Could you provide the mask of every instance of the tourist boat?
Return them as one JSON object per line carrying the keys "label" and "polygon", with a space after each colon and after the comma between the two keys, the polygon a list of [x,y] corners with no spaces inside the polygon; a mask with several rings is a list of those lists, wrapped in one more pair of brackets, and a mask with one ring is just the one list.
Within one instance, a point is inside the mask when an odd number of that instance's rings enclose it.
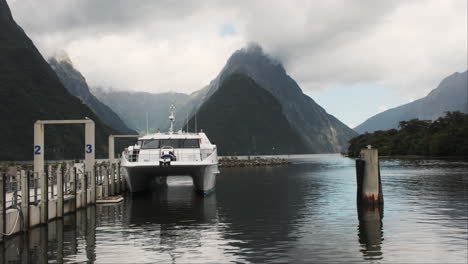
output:
{"label": "tourist boat", "polygon": [[174,114],[175,108],[172,104],[169,118],[170,122],[170,127],[167,133],[160,132],[149,134],[139,137],[136,144],[125,149],[122,154],[121,162],[128,185],[131,192],[138,192],[147,190],[151,187],[153,182],[157,184],[166,184],[167,176],[187,175],[192,177],[195,188],[202,193],[208,193],[215,188],[216,175],[219,173],[218,166],[217,146],[211,143],[204,131],[193,133],[185,132],[181,130],[177,132],[173,131],[175,116]]}

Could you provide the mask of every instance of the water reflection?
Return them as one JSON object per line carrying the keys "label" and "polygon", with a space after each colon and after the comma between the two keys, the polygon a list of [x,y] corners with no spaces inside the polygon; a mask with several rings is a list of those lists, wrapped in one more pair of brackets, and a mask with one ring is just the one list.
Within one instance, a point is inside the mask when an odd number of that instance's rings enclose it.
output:
{"label": "water reflection", "polygon": [[383,227],[382,223],[383,213],[383,205],[379,206],[359,205],[357,206],[359,223],[358,232],[359,242],[361,246],[361,251],[364,257],[364,259],[379,260],[383,258],[382,250],[381,246],[383,239]]}
{"label": "water reflection", "polygon": [[[88,260],[95,261],[95,253],[94,255],[96,222],[95,219],[95,207],[91,206],[86,209],[80,210],[73,214],[67,215],[62,219],[55,220],[50,222],[45,226],[38,227],[30,230],[26,233],[9,238],[1,244],[1,263],[16,263],[20,262],[25,263],[43,263],[54,262],[61,263],[69,261],[79,261]],[[86,258],[82,259],[77,259],[75,255],[79,252],[80,244],[78,240],[85,240],[85,246]]]}
{"label": "water reflection", "polygon": [[192,185],[183,185],[179,186],[172,186],[168,188],[162,188],[150,193],[139,195],[134,195],[126,204],[126,214],[128,217],[128,223],[136,225],[144,225],[150,222],[161,224],[161,230],[166,225],[182,225],[187,226],[201,224],[205,224],[217,221],[217,201],[215,192],[205,197],[203,197],[194,191]]}
{"label": "water reflection", "polygon": [[216,192],[207,197],[200,197],[193,189],[191,181],[179,180],[168,188],[142,195],[125,197],[124,202],[113,205],[101,205],[83,210],[22,235],[13,237],[0,244],[0,263],[14,262],[33,263],[57,262],[140,263],[218,263],[237,262],[268,263],[272,262],[293,263],[333,263],[337,262],[370,263],[408,263],[435,262],[466,263],[468,239],[468,217],[466,209],[468,202],[468,163],[460,167],[451,168],[449,163],[434,164],[382,162],[382,180],[385,196],[385,219],[383,219],[383,208],[356,207],[356,185],[354,161],[337,156],[327,157],[322,155],[287,167],[226,169],[219,175]]}

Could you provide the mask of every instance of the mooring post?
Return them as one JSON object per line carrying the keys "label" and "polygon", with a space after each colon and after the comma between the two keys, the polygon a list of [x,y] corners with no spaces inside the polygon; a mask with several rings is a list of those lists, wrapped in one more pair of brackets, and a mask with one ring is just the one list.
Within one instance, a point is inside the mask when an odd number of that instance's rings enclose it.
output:
{"label": "mooring post", "polygon": [[53,174],[53,170],[52,165],[48,165],[48,180],[50,184],[51,192],[51,197],[50,197],[53,201],[54,195],[54,187]]}
{"label": "mooring post", "polygon": [[362,149],[360,153],[360,158],[356,160],[357,186],[357,199],[359,203],[376,204],[383,204],[383,197],[381,185],[378,151],[376,148],[373,148],[369,145],[366,149]]}
{"label": "mooring post", "polygon": [[103,174],[104,178],[103,187],[103,197],[105,197],[109,196],[109,178],[108,167],[107,169],[105,165],[102,168],[104,169],[104,173]]}
{"label": "mooring post", "polygon": [[77,187],[78,181],[77,170],[73,163],[72,169],[71,173],[72,171],[73,187],[73,191],[75,206],[74,205],[74,210],[75,212],[78,207],[79,209],[78,202],[78,198]]}
{"label": "mooring post", "polygon": [[95,175],[94,164],[92,169],[88,171],[87,176],[87,182],[89,186],[89,193],[90,197],[88,197],[88,203],[86,204],[94,204],[96,199],[95,200],[96,194],[96,188]]}
{"label": "mooring post", "polygon": [[27,231],[29,227],[29,203],[30,199],[29,198],[30,194],[29,183],[29,172],[27,172],[23,170],[21,170],[21,207],[23,219],[23,225],[25,229],[24,231]]}
{"label": "mooring post", "polygon": [[57,175],[57,217],[60,218],[63,216],[64,206],[63,184],[64,175],[62,166],[60,165],[58,165],[57,170],[56,177]]}
{"label": "mooring post", "polygon": [[3,235],[5,232],[5,218],[6,214],[5,209],[5,198],[6,200],[5,193],[5,183],[4,179],[5,175],[3,172],[0,172],[0,241],[3,241]]}
{"label": "mooring post", "polygon": [[117,162],[115,164],[115,170],[116,170],[115,174],[117,178],[115,185],[116,193],[117,194],[123,193],[122,192],[122,190],[120,188],[121,183],[120,180],[120,164],[121,163]]}
{"label": "mooring post", "polygon": [[46,224],[48,221],[48,174],[43,171],[45,170],[39,171],[41,195],[40,209],[41,213],[40,214],[41,224]]}
{"label": "mooring post", "polygon": [[110,164],[110,195],[111,196],[115,195],[115,165],[112,161]]}
{"label": "mooring post", "polygon": [[82,196],[81,203],[81,207],[86,207],[87,205],[88,198],[87,195],[87,175],[85,171],[83,171],[81,181],[81,192]]}

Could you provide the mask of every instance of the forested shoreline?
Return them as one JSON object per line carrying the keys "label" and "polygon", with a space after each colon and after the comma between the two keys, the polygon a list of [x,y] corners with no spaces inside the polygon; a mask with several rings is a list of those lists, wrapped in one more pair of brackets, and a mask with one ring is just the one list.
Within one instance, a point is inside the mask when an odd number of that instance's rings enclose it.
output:
{"label": "forested shoreline", "polygon": [[408,155],[417,156],[468,156],[468,114],[458,112],[447,112],[445,116],[433,121],[415,119],[407,121],[400,121],[400,129],[380,130],[373,133],[365,133],[351,139],[348,154],[351,157],[357,157],[361,149],[369,145],[379,149],[379,156],[404,156]]}

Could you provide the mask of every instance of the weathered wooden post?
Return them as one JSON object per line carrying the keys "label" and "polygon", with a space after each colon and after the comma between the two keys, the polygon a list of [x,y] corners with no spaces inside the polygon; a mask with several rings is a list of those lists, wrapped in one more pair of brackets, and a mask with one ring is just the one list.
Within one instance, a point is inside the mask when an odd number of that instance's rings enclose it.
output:
{"label": "weathered wooden post", "polygon": [[46,174],[43,169],[39,171],[41,195],[40,210],[40,223],[45,225],[48,221],[48,177],[47,172]]}
{"label": "weathered wooden post", "polygon": [[378,153],[377,149],[373,148],[369,145],[366,149],[362,149],[360,154],[360,158],[356,160],[357,189],[357,200],[359,204],[363,203],[376,205],[383,204],[383,197],[381,185],[380,172]]}
{"label": "weathered wooden post", "polygon": [[116,185],[115,189],[116,189],[115,193],[118,194],[122,193],[121,192],[121,186],[120,188],[121,184],[120,171],[120,163],[116,162],[115,164],[116,174]]}
{"label": "weathered wooden post", "polygon": [[109,196],[109,180],[108,169],[104,166],[103,165],[104,170],[103,177],[104,175],[104,179],[103,186],[104,184],[103,188],[104,186],[103,193],[103,197],[105,197]]}
{"label": "weathered wooden post", "polygon": [[30,192],[29,187],[29,172],[27,172],[23,170],[21,170],[21,207],[23,219],[23,225],[25,229],[26,232],[29,228],[29,203],[30,201],[29,196]]}
{"label": "weathered wooden post", "polygon": [[87,204],[87,188],[86,173],[83,171],[81,179],[80,189],[81,191],[81,202],[80,206],[83,207],[85,207]]}
{"label": "weathered wooden post", "polygon": [[92,196],[87,199],[89,200],[88,204],[95,204],[96,202],[96,183],[95,170],[95,166],[93,163],[93,168],[90,170],[88,170],[88,175],[87,180],[90,186],[90,196]]}
{"label": "weathered wooden post", "polygon": [[53,174],[53,170],[52,165],[48,165],[48,181],[50,181],[51,195],[51,199],[55,198],[54,197],[54,187]]}
{"label": "weathered wooden post", "polygon": [[77,208],[79,208],[78,202],[78,198],[77,187],[78,181],[77,170],[75,166],[73,164],[72,168],[72,172],[73,186],[73,191],[75,206],[74,210],[75,212]]}
{"label": "weathered wooden post", "polygon": [[0,172],[0,241],[3,241],[3,235],[5,232],[5,224],[6,208],[5,204],[6,200],[5,193],[5,183],[4,179],[5,175],[3,172]]}
{"label": "weathered wooden post", "polygon": [[110,184],[110,196],[116,195],[115,194],[115,164],[111,162],[110,165],[110,180],[109,178]]}
{"label": "weathered wooden post", "polygon": [[63,185],[64,173],[63,169],[61,165],[58,165],[57,170],[56,177],[57,175],[57,218],[59,218],[63,217],[64,208],[64,204]]}

